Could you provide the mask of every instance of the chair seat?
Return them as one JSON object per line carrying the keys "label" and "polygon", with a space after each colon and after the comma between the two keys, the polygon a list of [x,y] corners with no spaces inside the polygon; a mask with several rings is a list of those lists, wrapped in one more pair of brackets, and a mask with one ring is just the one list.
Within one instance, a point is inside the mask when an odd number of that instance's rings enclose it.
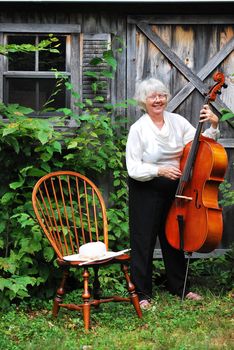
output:
{"label": "chair seat", "polygon": [[[130,260],[130,258],[129,254],[123,253],[120,255],[110,256],[106,256],[102,258],[98,259],[94,261],[89,261],[79,260],[75,258],[74,259],[72,254],[71,257],[72,258],[68,260],[57,258],[57,261],[60,266],[70,266],[68,265],[77,266],[88,266],[103,265],[109,263],[109,262],[114,263],[126,262]],[[74,254],[74,257],[78,256],[80,254]]]}
{"label": "chair seat", "polygon": [[63,260],[68,261],[79,261],[80,263],[80,265],[89,263],[90,262],[97,262],[112,258],[123,255],[126,252],[130,250],[131,249],[124,249],[126,250],[116,252],[110,251],[104,252],[106,253],[102,256],[94,258],[85,258],[80,254],[74,254],[66,256],[63,257]]}

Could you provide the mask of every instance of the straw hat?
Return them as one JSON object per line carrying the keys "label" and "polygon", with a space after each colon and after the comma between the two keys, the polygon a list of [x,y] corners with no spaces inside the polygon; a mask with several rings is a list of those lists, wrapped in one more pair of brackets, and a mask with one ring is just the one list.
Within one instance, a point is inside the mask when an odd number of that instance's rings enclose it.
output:
{"label": "straw hat", "polygon": [[95,242],[92,242],[81,245],[79,249],[79,253],[80,259],[99,259],[104,256],[106,255],[106,247],[104,243],[99,241]]}

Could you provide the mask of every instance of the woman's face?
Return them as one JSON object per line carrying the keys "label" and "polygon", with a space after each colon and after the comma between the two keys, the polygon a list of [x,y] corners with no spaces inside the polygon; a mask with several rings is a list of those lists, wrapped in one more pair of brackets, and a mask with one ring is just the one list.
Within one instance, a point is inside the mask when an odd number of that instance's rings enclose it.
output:
{"label": "woman's face", "polygon": [[167,95],[161,92],[153,92],[148,95],[146,99],[146,110],[149,115],[162,115],[167,103]]}

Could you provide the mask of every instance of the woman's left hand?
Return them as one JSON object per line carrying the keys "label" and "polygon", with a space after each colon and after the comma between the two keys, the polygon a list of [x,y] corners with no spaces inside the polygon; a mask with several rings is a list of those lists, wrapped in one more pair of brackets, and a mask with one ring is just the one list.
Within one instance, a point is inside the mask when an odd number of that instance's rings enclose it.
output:
{"label": "woman's left hand", "polygon": [[206,105],[208,104],[204,105],[200,112],[200,122],[203,122],[210,121],[212,127],[216,129],[218,126],[219,119],[212,111],[209,106],[210,105]]}

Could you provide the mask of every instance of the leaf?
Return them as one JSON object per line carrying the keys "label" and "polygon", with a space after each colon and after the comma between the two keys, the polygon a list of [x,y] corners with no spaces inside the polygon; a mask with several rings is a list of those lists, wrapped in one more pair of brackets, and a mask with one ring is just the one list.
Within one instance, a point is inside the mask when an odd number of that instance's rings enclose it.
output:
{"label": "leaf", "polygon": [[114,69],[112,70],[116,70],[117,64],[117,62],[113,55],[113,51],[111,50],[107,50],[109,51],[105,51],[103,54],[103,57],[106,62]]}
{"label": "leaf", "polygon": [[104,108],[108,110],[112,110],[113,109],[113,105],[109,103],[106,103],[104,106]]}
{"label": "leaf", "polygon": [[0,277],[0,290],[3,291],[5,287],[6,288],[11,289],[12,286],[12,282],[8,279],[7,279]]}
{"label": "leaf", "polygon": [[84,75],[95,78],[98,78],[98,73],[90,71],[86,71],[85,73],[84,71]]}
{"label": "leaf", "polygon": [[68,90],[72,90],[73,89],[73,85],[69,82],[65,82],[65,85]]}
{"label": "leaf", "polygon": [[[0,239],[0,248],[1,250],[4,246],[4,242],[5,243],[3,239],[1,237]],[[4,232],[2,231],[5,229],[5,225],[3,229],[2,230],[3,225],[0,224],[0,232]]]}
{"label": "leaf", "polygon": [[224,121],[228,120],[232,118],[234,118],[234,113],[230,112],[228,113],[223,114],[220,120],[220,121]]}
{"label": "leaf", "polygon": [[32,169],[28,171],[28,175],[31,176],[41,177],[45,175],[46,173],[45,171],[40,169],[34,168],[32,168]]}
{"label": "leaf", "polygon": [[85,99],[85,103],[89,106],[92,106],[93,104],[92,100],[90,99]]}
{"label": "leaf", "polygon": [[2,135],[3,137],[13,133],[18,130],[18,127],[10,127],[11,124],[9,124],[7,128],[5,128]]}
{"label": "leaf", "polygon": [[48,132],[43,131],[45,130],[40,130],[38,133],[38,138],[40,141],[43,146],[48,140]]}
{"label": "leaf", "polygon": [[69,143],[67,147],[69,149],[76,148],[78,144],[78,142],[74,140],[70,142]]}
{"label": "leaf", "polygon": [[22,175],[26,175],[28,171],[29,170],[34,166],[30,165],[26,167],[21,169],[20,172]]}
{"label": "leaf", "polygon": [[52,247],[45,247],[43,250],[43,254],[46,261],[49,262],[53,259],[54,255],[54,251]]}
{"label": "leaf", "polygon": [[48,50],[52,53],[58,53],[59,55],[60,51],[57,49],[50,49]]}
{"label": "leaf", "polygon": [[13,189],[16,189],[22,187],[23,183],[24,185],[25,179],[23,178],[22,177],[19,181],[13,182],[9,184],[9,187]]}
{"label": "leaf", "polygon": [[57,141],[54,141],[53,144],[54,149],[60,153],[61,153],[62,150],[61,143]]}
{"label": "leaf", "polygon": [[8,224],[8,217],[6,218],[5,219],[3,214],[2,217],[2,221],[0,221],[0,233],[2,233],[5,229]]}
{"label": "leaf", "polygon": [[18,154],[20,150],[20,146],[18,140],[14,137],[9,137],[8,139],[8,143],[11,144],[15,152]]}
{"label": "leaf", "polygon": [[95,57],[91,59],[89,63],[92,65],[97,65],[103,62],[102,58],[98,57]]}
{"label": "leaf", "polygon": [[[15,196],[15,193],[13,192],[7,192],[2,196],[1,200],[1,204],[3,204],[3,205],[8,203],[12,201]],[[0,231],[1,233],[1,229]]]}
{"label": "leaf", "polygon": [[85,107],[85,104],[81,102],[75,102],[74,105],[82,109]]}
{"label": "leaf", "polygon": [[96,101],[104,102],[102,101],[104,101],[104,97],[102,96],[97,96],[93,99]]}
{"label": "leaf", "polygon": [[112,72],[103,70],[100,74],[102,76],[112,79],[114,76]]}

